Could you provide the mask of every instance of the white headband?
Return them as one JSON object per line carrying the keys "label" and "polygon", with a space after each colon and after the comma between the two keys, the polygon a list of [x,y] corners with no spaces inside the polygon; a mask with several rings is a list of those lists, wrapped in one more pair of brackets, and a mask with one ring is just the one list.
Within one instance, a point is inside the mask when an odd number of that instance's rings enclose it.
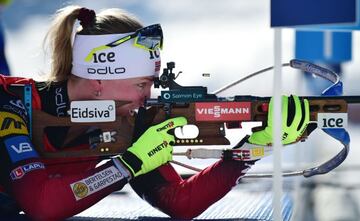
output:
{"label": "white headband", "polygon": [[[127,33],[123,34],[90,35],[75,35],[73,50],[72,75],[73,74],[82,78],[91,79],[104,80],[125,79],[130,78],[152,76],[158,76],[161,64],[159,50],[151,52],[141,48],[134,46],[134,39],[131,39],[115,47],[106,47],[106,45],[132,33]],[[104,45],[104,49],[98,50],[94,53],[90,54],[93,49],[99,47]],[[92,59],[86,60],[87,57]]]}

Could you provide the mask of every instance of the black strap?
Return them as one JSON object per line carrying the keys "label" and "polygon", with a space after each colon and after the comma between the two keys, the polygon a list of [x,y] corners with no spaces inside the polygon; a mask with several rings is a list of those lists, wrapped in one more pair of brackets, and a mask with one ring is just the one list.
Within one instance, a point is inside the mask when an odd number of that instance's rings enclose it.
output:
{"label": "black strap", "polygon": [[140,107],[136,116],[134,128],[132,142],[133,144],[147,129],[151,126],[147,123],[146,122],[146,110],[144,107]]}

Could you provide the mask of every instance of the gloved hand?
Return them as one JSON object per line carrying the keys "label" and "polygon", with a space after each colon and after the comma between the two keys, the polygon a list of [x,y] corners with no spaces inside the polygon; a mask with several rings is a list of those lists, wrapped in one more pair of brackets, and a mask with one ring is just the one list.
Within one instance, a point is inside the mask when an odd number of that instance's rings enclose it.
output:
{"label": "gloved hand", "polygon": [[[284,145],[296,142],[301,136],[304,132],[310,120],[310,116],[309,103],[307,99],[300,100],[298,96],[292,95],[290,97],[282,96],[282,142]],[[272,114],[273,110],[273,99],[270,100],[268,116],[267,127],[261,131],[255,132],[249,137],[248,142],[253,144],[262,145],[270,145],[273,141],[273,134],[272,136],[273,124]]]}
{"label": "gloved hand", "polygon": [[175,140],[174,136],[169,134],[168,131],[177,127],[187,125],[187,120],[183,117],[179,117],[171,119],[159,124],[151,127],[145,131],[145,133],[121,156],[114,158],[118,160],[131,172],[132,177],[136,177],[142,174],[149,172],[166,163],[172,159],[172,153],[173,149],[172,146]]}

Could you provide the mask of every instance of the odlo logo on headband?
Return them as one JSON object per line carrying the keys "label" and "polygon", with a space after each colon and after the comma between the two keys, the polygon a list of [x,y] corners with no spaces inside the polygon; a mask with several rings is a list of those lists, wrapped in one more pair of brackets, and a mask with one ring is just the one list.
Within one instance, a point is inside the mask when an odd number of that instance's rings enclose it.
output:
{"label": "odlo logo on headband", "polygon": [[71,117],[71,122],[83,122],[81,123],[90,122],[112,122],[116,120],[116,116],[115,101],[111,100],[89,100],[87,101],[72,101],[69,113]]}
{"label": "odlo logo on headband", "polygon": [[115,53],[113,52],[109,52],[107,53],[103,52],[97,53],[93,52],[91,57],[91,52],[84,61],[88,62],[93,61],[93,63],[108,64],[108,65],[101,67],[88,67],[87,69],[87,73],[90,74],[98,74],[102,75],[111,74],[122,74],[126,72],[126,68],[124,67],[114,67],[115,57]]}
{"label": "odlo logo on headband", "polygon": [[90,74],[98,74],[102,75],[111,74],[122,74],[126,72],[126,69],[123,67],[116,68],[112,68],[109,66],[101,68],[87,68],[87,73]]}

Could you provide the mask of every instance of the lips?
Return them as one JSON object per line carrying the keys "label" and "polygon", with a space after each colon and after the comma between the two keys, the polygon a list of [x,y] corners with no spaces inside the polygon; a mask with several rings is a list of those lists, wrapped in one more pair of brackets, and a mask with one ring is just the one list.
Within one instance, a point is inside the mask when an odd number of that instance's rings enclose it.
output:
{"label": "lips", "polygon": [[133,103],[129,104],[127,104],[117,108],[117,112],[116,110],[117,115],[126,116],[134,116],[134,115],[136,111],[140,106],[141,105],[137,105]]}

